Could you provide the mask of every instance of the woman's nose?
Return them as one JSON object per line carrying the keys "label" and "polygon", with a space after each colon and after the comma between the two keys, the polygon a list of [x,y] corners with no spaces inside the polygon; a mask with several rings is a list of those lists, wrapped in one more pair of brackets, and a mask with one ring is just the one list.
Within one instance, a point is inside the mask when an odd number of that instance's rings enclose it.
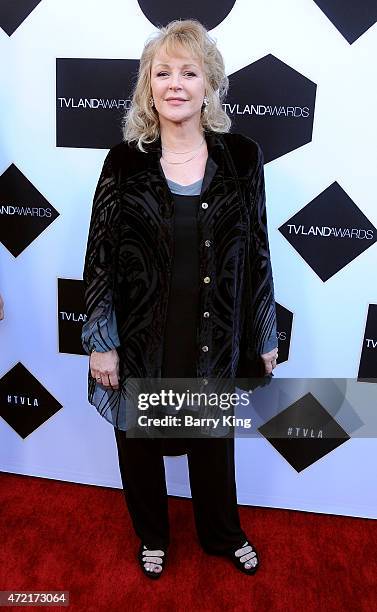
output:
{"label": "woman's nose", "polygon": [[180,77],[179,75],[172,75],[170,79],[170,81],[169,86],[172,88],[181,88]]}

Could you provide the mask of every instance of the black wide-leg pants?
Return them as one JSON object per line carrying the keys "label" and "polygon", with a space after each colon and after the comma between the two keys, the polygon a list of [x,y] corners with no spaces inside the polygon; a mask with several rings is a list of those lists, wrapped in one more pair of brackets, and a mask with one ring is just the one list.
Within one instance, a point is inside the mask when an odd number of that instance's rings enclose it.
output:
{"label": "black wide-leg pants", "polygon": [[[185,449],[187,449],[189,476],[196,529],[200,543],[205,551],[215,554],[221,554],[236,546],[241,547],[247,538],[240,525],[238,510],[235,478],[234,438],[185,438]],[[170,541],[167,493],[162,438],[138,438],[126,436],[128,432],[114,428],[118,452],[120,471],[125,498],[134,529],[141,541],[151,548],[155,549],[168,547]]]}

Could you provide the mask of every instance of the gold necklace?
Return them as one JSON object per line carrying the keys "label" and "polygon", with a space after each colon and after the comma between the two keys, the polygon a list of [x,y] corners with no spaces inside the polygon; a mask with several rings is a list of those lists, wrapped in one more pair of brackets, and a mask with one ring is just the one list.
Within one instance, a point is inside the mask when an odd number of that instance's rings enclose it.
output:
{"label": "gold necklace", "polygon": [[179,162],[172,162],[167,160],[163,155],[161,156],[168,164],[177,165],[183,164],[188,162],[195,158],[199,155],[200,151],[200,149],[196,154],[187,160]]}
{"label": "gold necklace", "polygon": [[[171,165],[180,165],[186,163],[187,163],[195,158],[199,155],[200,151],[200,149],[204,141],[204,137],[201,143],[198,148],[199,149],[197,153],[193,156],[188,159],[181,162],[173,162],[168,160],[162,155],[161,154],[163,160],[167,163]],[[180,153],[174,152],[177,154],[182,154],[184,153]],[[169,150],[167,149],[166,149],[163,147],[164,150]],[[189,153],[188,151],[186,154]],[[195,148],[194,151],[196,150]]]}
{"label": "gold necklace", "polygon": [[201,147],[204,141],[204,136],[198,147],[193,149],[193,150],[185,152],[176,152],[166,148],[167,147],[162,146],[162,149],[168,152],[176,154],[187,154],[191,153],[195,151]]}

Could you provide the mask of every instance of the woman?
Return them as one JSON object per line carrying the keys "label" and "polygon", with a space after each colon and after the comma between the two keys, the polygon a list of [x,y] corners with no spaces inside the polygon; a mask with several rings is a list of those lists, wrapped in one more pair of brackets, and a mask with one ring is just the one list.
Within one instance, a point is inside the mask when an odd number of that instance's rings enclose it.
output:
{"label": "woman", "polygon": [[[132,438],[127,417],[127,379],[152,377],[196,378],[203,387],[212,378],[254,377],[261,363],[265,374],[270,376],[277,360],[276,316],[267,232],[262,151],[253,139],[229,133],[230,121],[220,104],[229,87],[221,54],[203,26],[195,20],[172,21],[150,38],[144,48],[131,105],[124,121],[124,142],[112,148],[106,157],[94,197],[84,269],[84,279],[87,319],[82,332],[83,345],[90,357],[88,377],[88,399],[114,427],[124,493],[135,531],[141,541],[138,558],[144,574],[158,579],[165,566],[169,541],[168,506],[163,458],[164,446],[161,438]],[[207,553],[227,556],[243,573],[254,574],[259,565],[258,555],[239,524],[234,468],[234,440],[232,436],[214,439],[189,438],[186,442],[193,507],[199,541]]]}

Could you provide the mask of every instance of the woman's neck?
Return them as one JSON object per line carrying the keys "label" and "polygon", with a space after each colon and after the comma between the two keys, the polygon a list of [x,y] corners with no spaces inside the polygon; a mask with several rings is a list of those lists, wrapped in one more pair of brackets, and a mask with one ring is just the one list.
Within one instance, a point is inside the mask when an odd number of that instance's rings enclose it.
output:
{"label": "woman's neck", "polygon": [[178,128],[172,129],[161,126],[160,130],[161,146],[175,152],[180,152],[191,151],[200,145],[204,137],[204,133],[203,129],[198,127],[195,131],[189,127],[187,129],[183,128]]}

